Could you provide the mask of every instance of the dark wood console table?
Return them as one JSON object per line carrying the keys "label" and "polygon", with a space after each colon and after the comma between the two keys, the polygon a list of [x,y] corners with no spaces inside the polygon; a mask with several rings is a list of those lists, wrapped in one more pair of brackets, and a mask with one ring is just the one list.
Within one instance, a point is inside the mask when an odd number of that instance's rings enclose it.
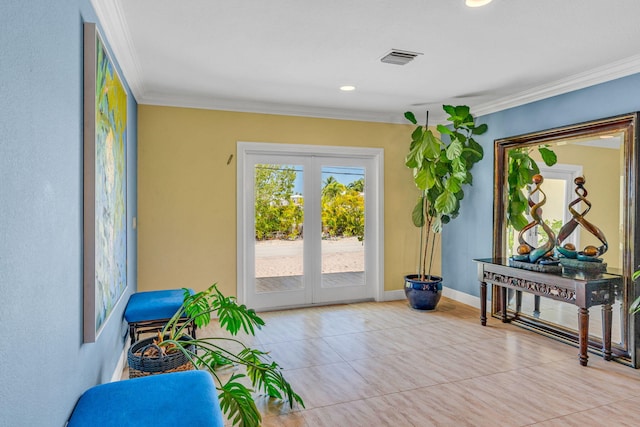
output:
{"label": "dark wood console table", "polygon": [[582,367],[587,365],[589,310],[590,306],[603,305],[602,313],[603,331],[603,356],[605,360],[612,360],[611,345],[612,305],[614,301],[616,286],[621,286],[622,280],[621,276],[605,273],[588,276],[581,272],[564,272],[560,274],[552,274],[532,271],[510,267],[507,259],[498,258],[475,259],[478,265],[478,278],[480,282],[481,316],[481,324],[486,327],[487,289],[487,284],[500,286],[501,310],[501,319],[504,323],[509,322],[507,315],[507,288],[576,305],[578,309],[579,360]]}

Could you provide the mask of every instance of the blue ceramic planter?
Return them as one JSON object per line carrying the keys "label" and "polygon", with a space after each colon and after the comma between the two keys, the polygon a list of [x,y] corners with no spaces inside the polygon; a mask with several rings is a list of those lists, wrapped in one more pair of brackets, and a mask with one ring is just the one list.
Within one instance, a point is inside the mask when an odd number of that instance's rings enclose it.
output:
{"label": "blue ceramic planter", "polygon": [[436,307],[441,297],[442,291],[442,277],[436,276],[428,276],[429,280],[425,281],[419,279],[419,275],[411,275],[405,276],[405,294],[411,307],[418,310],[434,310]]}

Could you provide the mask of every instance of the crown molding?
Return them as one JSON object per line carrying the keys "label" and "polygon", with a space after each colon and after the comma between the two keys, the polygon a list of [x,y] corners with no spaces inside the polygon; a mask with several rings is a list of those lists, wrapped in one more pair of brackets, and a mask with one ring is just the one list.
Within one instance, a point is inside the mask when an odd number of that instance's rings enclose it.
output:
{"label": "crown molding", "polygon": [[381,112],[354,110],[275,103],[229,99],[206,99],[184,96],[172,96],[161,94],[155,94],[151,96],[144,96],[138,100],[138,104],[216,110],[240,112],[295,116],[305,117],[388,123],[405,123],[402,114],[396,114],[388,112]]}
{"label": "crown molding", "polygon": [[474,114],[478,116],[484,115],[508,109],[574,91],[638,73],[640,72],[640,55],[635,55],[619,61],[600,67],[573,75],[567,77],[547,84],[535,87],[525,91],[483,104],[474,105]]}
{"label": "crown molding", "polygon": [[90,0],[95,11],[109,45],[114,56],[134,97],[137,101],[142,98],[145,92],[141,67],[137,58],[136,51],[130,35],[126,19],[119,0]]}

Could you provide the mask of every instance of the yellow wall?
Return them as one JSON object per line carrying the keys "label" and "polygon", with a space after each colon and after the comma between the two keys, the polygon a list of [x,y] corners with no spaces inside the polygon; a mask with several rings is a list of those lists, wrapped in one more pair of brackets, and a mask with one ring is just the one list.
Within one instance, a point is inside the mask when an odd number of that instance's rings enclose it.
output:
{"label": "yellow wall", "polygon": [[[419,232],[411,223],[411,212],[419,194],[404,163],[404,157],[408,149],[411,126],[377,123],[180,108],[139,105],[138,112],[138,291],[187,287],[202,290],[216,281],[225,294],[236,294],[236,145],[237,141],[319,145],[333,145],[384,148],[384,241],[385,247],[384,290],[403,289],[403,275],[415,272]],[[440,253],[438,249],[436,274],[440,274]],[[234,159],[227,165],[231,153]]]}

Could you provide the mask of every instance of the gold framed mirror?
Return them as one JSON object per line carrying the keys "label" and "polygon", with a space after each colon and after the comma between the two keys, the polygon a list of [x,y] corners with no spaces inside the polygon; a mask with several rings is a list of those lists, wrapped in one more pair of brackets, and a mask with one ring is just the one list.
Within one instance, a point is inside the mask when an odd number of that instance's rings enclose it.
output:
{"label": "gold framed mirror", "polygon": [[[613,313],[612,349],[616,360],[638,367],[636,356],[637,327],[632,316],[628,314],[629,305],[635,296],[631,275],[640,263],[634,249],[637,245],[636,218],[638,213],[636,199],[638,192],[637,125],[639,112],[495,140],[494,150],[494,211],[493,258],[508,258],[517,250],[518,230],[527,219],[526,199],[529,190],[518,182],[517,176],[531,176],[535,169],[543,176],[547,203],[544,209],[545,222],[556,231],[571,218],[566,206],[576,198],[574,179],[583,175],[592,207],[588,214],[589,221],[598,226],[608,239],[609,249],[602,257],[607,264],[607,273],[622,275],[623,288],[617,290]],[[521,310],[516,313],[516,295],[509,295],[506,308],[516,314],[514,323],[567,342],[577,343],[577,313],[574,306],[530,295],[517,295],[521,300]],[[595,350],[602,345],[600,316],[594,315],[591,320],[589,338],[590,346]],[[596,243],[595,237],[583,230],[576,230],[571,238],[577,249]],[[501,311],[497,290],[493,288],[491,312],[494,317]],[[536,240],[536,230],[532,229],[530,239]]]}

